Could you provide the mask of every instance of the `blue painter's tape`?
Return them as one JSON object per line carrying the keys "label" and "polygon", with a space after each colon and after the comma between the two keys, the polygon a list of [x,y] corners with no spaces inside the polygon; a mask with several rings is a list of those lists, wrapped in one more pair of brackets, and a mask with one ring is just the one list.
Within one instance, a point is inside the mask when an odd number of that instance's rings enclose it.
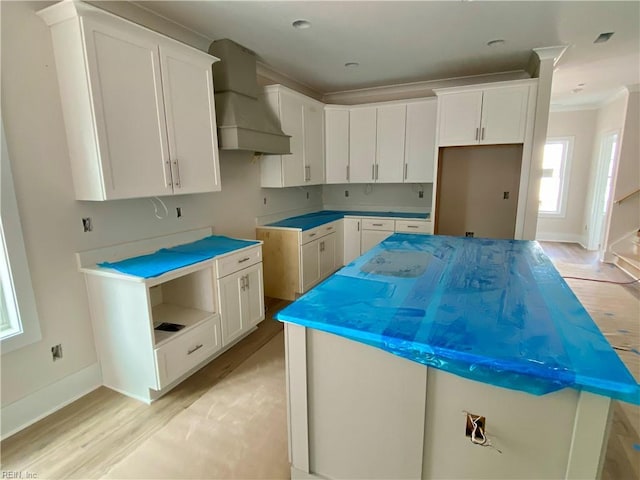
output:
{"label": "blue painter's tape", "polygon": [[116,262],[105,262],[97,264],[102,267],[112,268],[123,273],[143,278],[150,278],[159,276],[170,271],[210,259],[216,256],[259,243],[259,241],[241,240],[223,236],[209,236],[194,242],[163,249],[151,254],[129,258]]}
{"label": "blue painter's tape", "polygon": [[351,216],[368,217],[366,216],[400,218],[412,218],[425,219],[429,218],[429,213],[412,213],[390,212],[351,211],[339,211],[326,210],[289,218],[276,222],[268,224],[267,226],[295,228],[299,228],[304,231],[314,228],[327,223],[342,219],[347,215]]}
{"label": "blue painter's tape", "polygon": [[277,319],[332,333],[382,349],[411,360],[474,380],[534,394],[546,394],[569,386],[640,405],[640,387],[536,242],[396,234],[345,267],[276,315]]}
{"label": "blue painter's tape", "polygon": [[636,451],[640,451],[640,444],[633,444],[633,449],[638,450]]}

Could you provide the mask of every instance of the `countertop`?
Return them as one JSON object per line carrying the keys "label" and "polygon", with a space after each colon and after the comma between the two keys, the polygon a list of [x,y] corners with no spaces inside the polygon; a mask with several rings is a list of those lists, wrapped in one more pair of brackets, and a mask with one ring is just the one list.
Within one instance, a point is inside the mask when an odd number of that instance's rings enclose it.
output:
{"label": "countertop", "polygon": [[288,218],[265,225],[265,227],[297,228],[303,231],[308,230],[327,223],[342,219],[347,216],[356,217],[383,217],[427,220],[431,217],[429,213],[386,212],[374,211],[346,211],[325,210]]}
{"label": "countertop", "polygon": [[401,357],[481,382],[540,395],[568,387],[580,389],[640,405],[640,387],[537,243],[529,241],[395,234],[329,278],[276,315],[278,320],[329,332],[388,351]]}

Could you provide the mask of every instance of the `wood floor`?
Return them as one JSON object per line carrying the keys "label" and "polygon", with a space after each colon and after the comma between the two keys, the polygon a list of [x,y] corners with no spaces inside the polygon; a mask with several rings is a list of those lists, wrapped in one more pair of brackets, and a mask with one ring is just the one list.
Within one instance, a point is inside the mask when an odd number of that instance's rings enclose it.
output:
{"label": "wood floor", "polygon": [[[192,404],[280,331],[283,326],[269,316],[256,331],[216,360],[192,376],[154,404],[148,406],[105,388],[101,388],[11,437],[0,444],[2,472],[20,471],[26,479],[28,473],[37,474],[39,479],[78,478],[86,479],[103,477],[116,464],[126,457],[139,445],[168,423],[172,418]],[[617,351],[636,379],[640,379],[640,285],[619,285],[567,279],[568,283]],[[604,480],[640,479],[640,407],[616,402],[603,475]],[[576,245],[541,242],[545,251],[552,259],[562,275],[624,281],[630,278],[614,267],[599,263],[595,255]],[[289,302],[268,299],[268,314],[273,314]]]}

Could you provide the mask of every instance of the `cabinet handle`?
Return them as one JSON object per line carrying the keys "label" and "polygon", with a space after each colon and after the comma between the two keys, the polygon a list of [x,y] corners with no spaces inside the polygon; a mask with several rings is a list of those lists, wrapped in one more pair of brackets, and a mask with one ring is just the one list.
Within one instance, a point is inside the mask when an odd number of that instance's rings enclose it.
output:
{"label": "cabinet handle", "polygon": [[323,252],[324,250],[324,241],[322,242],[320,242],[320,252]]}
{"label": "cabinet handle", "polygon": [[[165,175],[167,179],[172,178],[171,173],[171,166],[170,168],[171,163],[168,159],[167,161],[166,159],[165,164],[167,168],[165,170]],[[167,187],[172,187],[172,185],[173,185],[171,181],[168,181],[166,184]],[[167,170],[168,168],[168,172]]]}
{"label": "cabinet handle", "polygon": [[373,223],[372,226],[380,226],[380,227],[384,225],[380,223]]}
{"label": "cabinet handle", "polygon": [[175,167],[176,175],[175,186],[179,188],[181,188],[180,173],[179,168],[179,164],[177,159],[173,161],[173,163]]}
{"label": "cabinet handle", "polygon": [[375,178],[377,181],[378,177],[378,170],[379,172],[378,168],[379,166],[377,163],[375,166]]}
{"label": "cabinet handle", "polygon": [[404,168],[404,179],[406,180],[407,178],[408,164],[405,163]]}
{"label": "cabinet handle", "polygon": [[331,226],[329,227],[327,227],[326,230],[329,231],[333,229],[335,227]]}
{"label": "cabinet handle", "polygon": [[485,136],[485,127],[482,127],[481,130],[481,140],[484,140]]}
{"label": "cabinet handle", "polygon": [[316,233],[311,233],[313,234],[309,234],[309,237],[313,237],[316,236]]}
{"label": "cabinet handle", "polygon": [[247,275],[249,274],[245,275],[246,280],[245,285],[246,285],[246,289],[250,289],[249,275]]}
{"label": "cabinet handle", "polygon": [[479,138],[479,128],[476,128],[475,135],[475,140],[478,140]]}
{"label": "cabinet handle", "polygon": [[376,165],[372,164],[372,180],[375,180],[375,166]]}
{"label": "cabinet handle", "polygon": [[239,262],[237,263],[243,263],[250,260],[250,257],[246,257],[237,261]]}
{"label": "cabinet handle", "polygon": [[349,165],[347,165],[346,168],[346,180],[349,181],[350,179],[350,174]]}
{"label": "cabinet handle", "polygon": [[407,225],[407,228],[418,228],[418,226],[416,225]]}
{"label": "cabinet handle", "polygon": [[310,173],[311,167],[309,166],[305,166],[305,181],[310,181],[311,179],[311,171]]}
{"label": "cabinet handle", "polygon": [[245,278],[245,276],[241,276],[240,279],[241,291],[245,291],[246,287]]}
{"label": "cabinet handle", "polygon": [[193,348],[189,350],[188,350],[187,354],[190,355],[196,351],[203,347],[203,344],[199,344]]}
{"label": "cabinet handle", "polygon": [[360,223],[358,220],[357,225],[357,230],[359,233],[360,229]]}

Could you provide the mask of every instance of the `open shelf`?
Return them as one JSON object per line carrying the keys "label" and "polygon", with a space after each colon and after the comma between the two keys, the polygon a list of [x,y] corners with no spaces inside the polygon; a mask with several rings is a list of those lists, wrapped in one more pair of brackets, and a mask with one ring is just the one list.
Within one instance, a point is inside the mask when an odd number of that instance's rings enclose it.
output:
{"label": "open shelf", "polygon": [[[154,334],[154,342],[156,348],[170,339],[189,331],[191,326],[192,328],[208,319],[213,318],[214,313],[198,309],[163,303],[152,307]],[[184,325],[183,329],[176,331],[163,331],[154,329],[162,323],[170,323]]]}

